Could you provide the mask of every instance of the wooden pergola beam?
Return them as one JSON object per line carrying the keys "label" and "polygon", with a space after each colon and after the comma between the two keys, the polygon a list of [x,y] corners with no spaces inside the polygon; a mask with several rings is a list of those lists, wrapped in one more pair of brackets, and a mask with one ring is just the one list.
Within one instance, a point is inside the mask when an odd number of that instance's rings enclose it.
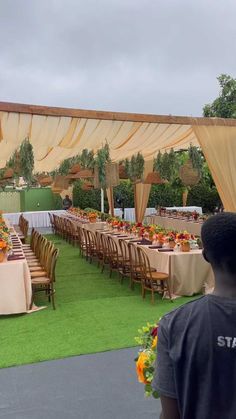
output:
{"label": "wooden pergola beam", "polygon": [[132,113],[114,112],[90,110],[75,109],[69,108],[54,107],[34,105],[5,102],[0,102],[0,111],[31,114],[35,115],[70,117],[90,119],[110,120],[117,121],[145,122],[150,123],[175,124],[187,125],[191,126],[196,125],[203,125],[232,126],[236,126],[236,119],[213,118],[195,117],[165,115],[142,114]]}

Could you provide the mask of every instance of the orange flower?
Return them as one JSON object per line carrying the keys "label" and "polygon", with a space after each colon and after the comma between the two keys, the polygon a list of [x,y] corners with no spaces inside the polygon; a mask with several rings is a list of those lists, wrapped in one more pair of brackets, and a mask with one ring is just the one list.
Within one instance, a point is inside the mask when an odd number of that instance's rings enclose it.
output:
{"label": "orange flower", "polygon": [[154,350],[155,349],[157,345],[158,338],[159,337],[155,336],[152,343],[151,349]]}
{"label": "orange flower", "polygon": [[136,370],[139,382],[146,384],[149,382],[145,379],[144,374],[145,363],[148,359],[148,355],[146,353],[142,352],[141,352],[138,359],[136,363]]}
{"label": "orange flower", "polygon": [[2,240],[0,240],[0,249],[5,249],[7,246],[6,242]]}

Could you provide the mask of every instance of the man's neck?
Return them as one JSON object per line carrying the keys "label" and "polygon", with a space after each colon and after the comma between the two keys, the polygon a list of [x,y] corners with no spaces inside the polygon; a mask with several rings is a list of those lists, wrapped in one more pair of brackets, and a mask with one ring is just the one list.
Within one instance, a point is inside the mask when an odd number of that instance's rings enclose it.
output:
{"label": "man's neck", "polygon": [[213,294],[222,297],[231,298],[235,298],[236,300],[236,275],[233,275],[221,272],[214,272],[215,274],[215,288]]}

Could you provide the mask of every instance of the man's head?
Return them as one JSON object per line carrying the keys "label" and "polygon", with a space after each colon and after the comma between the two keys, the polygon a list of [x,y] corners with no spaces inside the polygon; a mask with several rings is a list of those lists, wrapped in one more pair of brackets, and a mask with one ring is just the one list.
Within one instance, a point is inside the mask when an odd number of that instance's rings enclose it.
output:
{"label": "man's head", "polygon": [[226,273],[231,274],[236,274],[236,213],[226,212],[212,216],[208,220],[204,222],[201,232],[201,236],[203,245],[203,254],[205,258],[212,266],[214,270],[220,270]]}
{"label": "man's head", "polygon": [[68,193],[65,197],[67,200],[70,199]]}

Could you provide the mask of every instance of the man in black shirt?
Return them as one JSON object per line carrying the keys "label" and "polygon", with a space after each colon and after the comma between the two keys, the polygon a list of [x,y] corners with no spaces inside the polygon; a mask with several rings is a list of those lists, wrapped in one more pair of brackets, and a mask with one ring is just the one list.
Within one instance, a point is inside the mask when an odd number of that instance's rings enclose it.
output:
{"label": "man in black shirt", "polygon": [[158,331],[158,350],[157,362],[153,386],[160,394],[162,406],[162,419],[236,419],[236,413],[236,214],[224,212],[210,217],[202,226],[203,257],[211,264],[215,278],[215,288],[213,293],[200,298],[181,307],[164,316],[161,321]]}
{"label": "man in black shirt", "polygon": [[69,197],[69,195],[66,195],[62,202],[63,206],[64,211],[65,210],[69,209],[72,205],[72,201]]}

